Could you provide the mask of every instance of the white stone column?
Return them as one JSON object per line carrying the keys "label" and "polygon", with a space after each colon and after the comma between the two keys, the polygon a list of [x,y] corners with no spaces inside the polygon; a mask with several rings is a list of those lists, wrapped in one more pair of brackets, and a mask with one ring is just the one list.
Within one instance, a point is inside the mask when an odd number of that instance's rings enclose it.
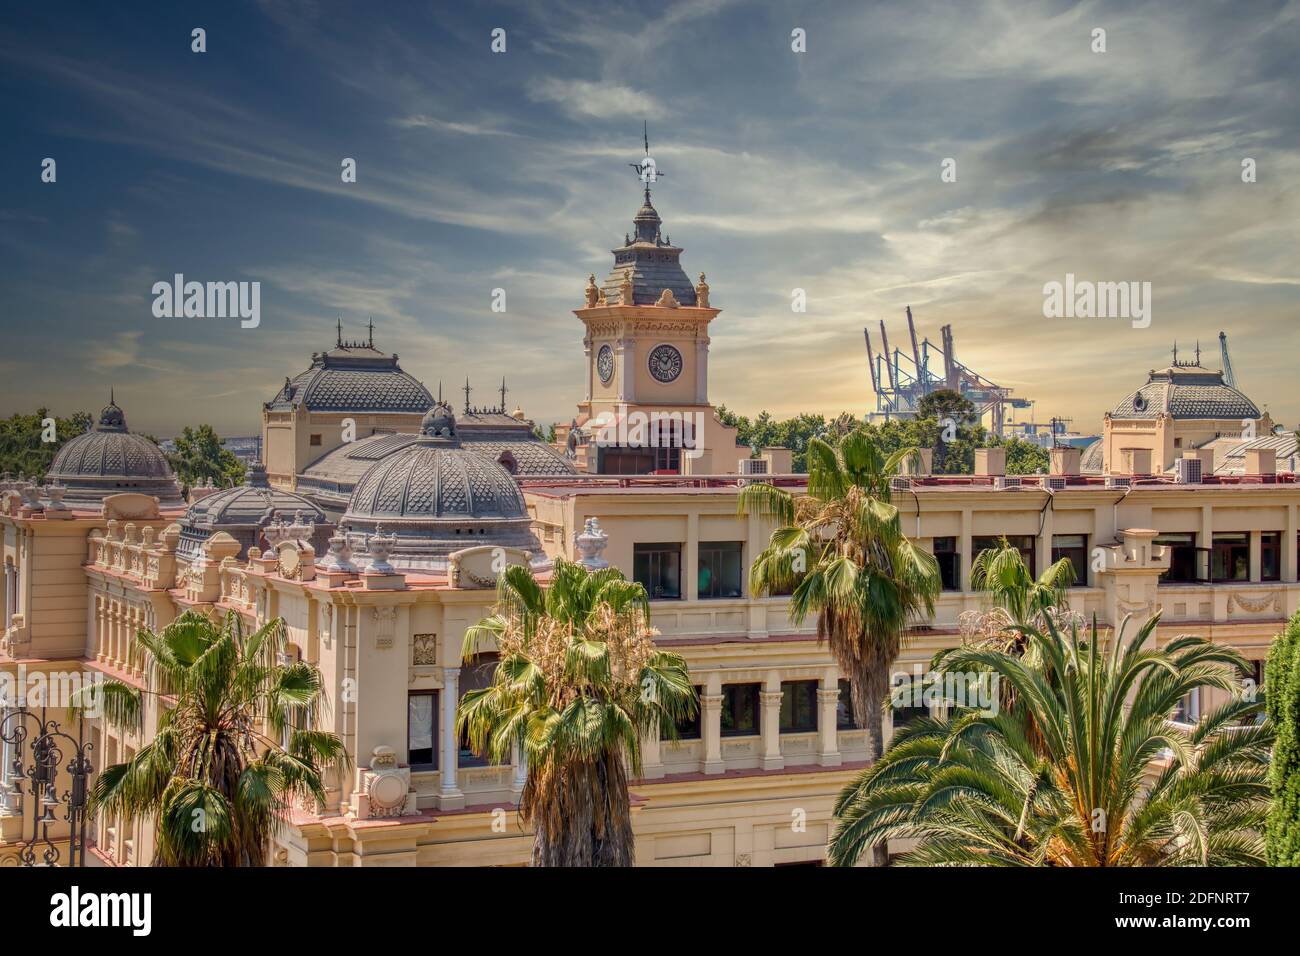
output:
{"label": "white stone column", "polygon": [[709,341],[708,337],[701,334],[700,338],[696,340],[696,403],[702,405],[708,404],[708,349]]}
{"label": "white stone column", "polygon": [[779,727],[782,693],[779,680],[770,677],[764,684],[759,694],[760,700],[760,722],[763,747],[762,769],[767,770],[783,768],[784,762],[780,746],[780,731]]}
{"label": "white stone column", "polygon": [[817,691],[819,740],[818,755],[818,763],[823,766],[840,766],[842,759],[838,747],[838,710],[839,690],[837,677],[822,677]]}
{"label": "white stone column", "polygon": [[683,577],[681,593],[683,599],[693,601],[699,598],[698,586],[699,576],[699,513],[693,511],[687,515],[687,528],[681,563]]}
{"label": "white stone column", "polygon": [[622,337],[616,343],[615,353],[619,366],[619,378],[618,397],[621,402],[634,402],[636,366],[635,362],[636,352],[635,339],[628,337]]}
{"label": "white stone column", "polygon": [[586,359],[586,383],[585,396],[584,400],[589,402],[592,398],[593,394],[593,384],[596,374],[592,357],[593,353],[593,343],[591,338],[588,336],[584,338],[584,348]]}
{"label": "white stone column", "polygon": [[440,804],[442,809],[458,809],[464,806],[464,795],[457,785],[458,754],[459,750],[456,728],[456,715],[459,699],[458,685],[460,668],[443,667],[443,686],[440,696],[442,704],[442,718],[440,722],[440,731],[442,751],[440,765]]}
{"label": "white stone column", "polygon": [[701,731],[704,742],[704,761],[703,772],[707,774],[722,773],[725,769],[721,754],[721,739],[720,726],[721,706],[723,698],[719,687],[709,689],[715,692],[702,694],[700,698],[701,706]]}
{"label": "white stone column", "polygon": [[657,779],[663,777],[665,772],[662,761],[661,748],[661,740],[658,727],[654,727],[641,739],[642,779]]}

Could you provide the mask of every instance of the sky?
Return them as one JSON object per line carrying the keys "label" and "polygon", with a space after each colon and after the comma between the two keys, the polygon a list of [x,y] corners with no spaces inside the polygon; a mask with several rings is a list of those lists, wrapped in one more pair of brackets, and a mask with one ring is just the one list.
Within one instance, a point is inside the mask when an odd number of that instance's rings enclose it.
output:
{"label": "sky", "polygon": [[[1240,388],[1292,428],[1300,417],[1294,370],[1300,318],[1300,2],[975,3],[751,2],[704,0],[631,5],[573,2],[387,4],[230,1],[216,4],[8,4],[0,22],[0,292],[0,416],[45,406],[61,414],[101,408],[113,387],[133,429],[164,437],[204,421],[226,436],[257,433],[262,403],[334,341],[336,319],[356,338],[373,317],[376,343],[435,391],[472,381],[475,403],[493,401],[503,375],[515,403],[538,422],[568,421],[584,391],[581,303],[588,273],[603,278],[639,204],[643,122],[661,171],[653,200],[690,276],[706,271],[711,290],[710,400],[746,414],[867,413],[874,405],[861,329],[885,319],[895,348],[906,341],[905,306],[933,343],[950,323],[961,362],[1034,402],[1034,417],[1068,416],[1081,431],[1097,431],[1104,412],[1199,339],[1206,365],[1218,367],[1218,331],[1227,331]],[[238,319],[155,317],[153,286],[179,272],[188,280],[260,282],[260,325],[241,329]],[[1044,317],[1044,284],[1078,280],[1152,283],[1151,323],[1144,329],[1123,318]],[[206,52],[192,52],[193,28],[206,31]],[[343,159],[356,160],[356,182],[342,182]],[[56,181],[42,182],[43,159],[55,159]],[[806,312],[792,311],[792,290],[805,290]],[[496,288],[506,289],[506,312],[491,309]],[[505,30],[505,53],[491,50],[495,29]],[[794,29],[805,31],[805,52],[792,50]],[[1242,182],[1245,159],[1254,160],[1255,182]]]}

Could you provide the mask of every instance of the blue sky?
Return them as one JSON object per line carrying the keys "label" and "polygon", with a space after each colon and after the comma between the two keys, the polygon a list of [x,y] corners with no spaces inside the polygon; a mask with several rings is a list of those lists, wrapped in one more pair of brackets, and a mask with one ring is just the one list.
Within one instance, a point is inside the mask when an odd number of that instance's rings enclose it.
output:
{"label": "blue sky", "polygon": [[[707,271],[712,291],[711,399],[747,413],[866,412],[872,405],[861,328],[886,318],[894,345],[904,341],[903,306],[910,304],[924,336],[951,322],[962,361],[1037,402],[1037,416],[1070,415],[1084,429],[1167,360],[1171,343],[1199,340],[1217,366],[1217,332],[1227,330],[1241,388],[1289,426],[1300,417],[1294,370],[1300,302],[1299,4],[1125,3],[760,3],[704,1],[619,6],[593,3],[446,4],[276,3],[28,5],[7,10],[0,40],[4,149],[0,152],[1,414],[48,405],[62,412],[100,408],[113,385],[133,428],[164,436],[203,420],[232,435],[256,432],[262,402],[333,340],[336,316],[354,336],[374,317],[377,342],[433,388],[473,381],[485,402],[505,374],[515,401],[538,421],[568,420],[583,388],[581,325],[574,316],[589,271],[603,278],[641,197],[633,170],[646,119],[655,158],[667,174],[654,199],[689,274]],[[234,320],[154,318],[151,285],[179,272],[202,281],[260,280],[262,326],[242,330]],[[1087,280],[1152,282],[1153,322],[1143,330],[1121,320],[1044,319],[1042,286],[1070,272]],[[57,183],[40,182],[42,158],[57,159]],[[190,30],[207,30],[207,53],[190,52]],[[342,158],[358,160],[358,182],[341,182]],[[940,161],[957,159],[957,182],[940,182]],[[792,28],[807,30],[807,53],[790,51]],[[506,29],[507,53],[491,53],[491,30]],[[791,313],[793,288],[807,290],[808,312]],[[1241,182],[1242,158],[1257,161],[1258,182]],[[490,311],[495,287],[507,289],[507,312]],[[1106,29],[1106,53],[1090,50],[1096,27]]]}

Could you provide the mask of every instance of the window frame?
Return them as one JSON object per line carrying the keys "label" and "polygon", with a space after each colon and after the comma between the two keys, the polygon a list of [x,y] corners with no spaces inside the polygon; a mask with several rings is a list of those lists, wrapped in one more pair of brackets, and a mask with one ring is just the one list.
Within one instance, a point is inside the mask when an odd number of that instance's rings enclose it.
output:
{"label": "window frame", "polygon": [[[720,737],[740,737],[761,736],[761,711],[760,696],[762,684],[758,682],[741,682],[722,684],[722,700],[720,710]],[[752,729],[732,726],[729,730],[726,725],[727,717],[730,712],[734,724],[735,718],[732,695],[739,694],[742,690],[752,692],[752,700],[748,709],[752,717]]]}
{"label": "window frame", "polygon": [[[781,695],[780,712],[778,720],[778,734],[812,733],[819,731],[820,719],[817,692],[820,682],[815,679],[799,679],[781,682]],[[794,723],[795,693],[806,693],[810,687],[810,693],[807,700],[811,723]],[[787,701],[790,701],[790,722],[787,723]]]}
{"label": "window frame", "polygon": [[[642,542],[633,544],[633,580],[643,585],[646,589],[650,601],[668,600],[683,600],[685,595],[682,588],[683,564],[682,560],[683,544],[679,542]],[[643,556],[649,561],[653,556],[674,553],[676,557],[676,594],[656,594],[651,586],[650,580],[655,576],[647,566],[647,580],[643,580],[638,570],[638,562]],[[662,576],[662,567],[659,574]]]}
{"label": "window frame", "polygon": [[[700,541],[697,548],[697,598],[703,600],[737,600],[745,597],[744,541]],[[717,563],[713,566],[710,584],[710,590],[714,589],[722,575],[718,572],[724,556],[733,553],[736,557],[736,594],[705,593],[699,587],[699,577],[705,567],[706,553],[717,556]]]}

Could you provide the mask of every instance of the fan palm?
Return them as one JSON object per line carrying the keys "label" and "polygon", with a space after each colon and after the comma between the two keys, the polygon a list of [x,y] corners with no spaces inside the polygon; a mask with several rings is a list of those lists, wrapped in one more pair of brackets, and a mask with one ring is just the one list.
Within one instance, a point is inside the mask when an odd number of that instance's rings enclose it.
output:
{"label": "fan palm", "polygon": [[189,610],[157,634],[142,629],[135,637],[131,665],[145,667],[148,691],[112,679],[90,689],[108,724],[135,734],[141,731],[146,696],[156,699],[159,710],[157,734],[128,761],[104,768],[93,788],[88,809],[128,819],[152,814],[156,833],[156,866],[261,866],[273,840],[297,801],[325,799],[324,770],[348,763],[342,743],[334,734],[309,729],[325,702],[320,672],[307,662],[282,660],[287,644],[283,619],[276,619],[245,636],[238,614],[230,613],[221,623]]}
{"label": "fan palm", "polygon": [[521,820],[534,828],[534,866],[631,866],[634,850],[627,776],[641,773],[641,737],[652,732],[673,739],[677,721],[694,716],[697,700],[683,658],[654,647],[646,590],[611,568],[590,573],[580,565],[558,559],[549,586],[542,587],[528,567],[512,566],[500,574],[496,612],[465,632],[464,657],[469,661],[486,641],[494,642],[500,656],[490,686],[464,694],[457,715],[458,730],[467,735],[472,748],[497,763],[505,763],[517,749],[527,762],[528,774],[519,809]]}
{"label": "fan palm", "polygon": [[1076,580],[1077,572],[1068,558],[1061,558],[1035,578],[1020,553],[1003,538],[999,547],[981,551],[972,564],[971,581],[973,589],[987,592],[994,606],[1004,611],[1013,625],[1029,625],[1052,609],[1067,606],[1067,590]]}
{"label": "fan palm", "polygon": [[[1083,640],[1076,625],[1063,632],[1049,616],[1043,629],[1021,627],[1030,649],[1025,655],[971,647],[947,653],[940,666],[948,672],[990,671],[1015,688],[1015,706],[995,713],[957,711],[946,717],[919,720],[897,732],[886,755],[840,794],[835,811],[839,823],[830,843],[830,859],[837,865],[853,865],[866,847],[888,839],[913,838],[919,843],[900,860],[907,865],[1045,865],[1078,866],[1257,865],[1263,862],[1262,824],[1267,806],[1267,764],[1272,734],[1271,725],[1239,726],[1260,712],[1262,703],[1236,697],[1189,729],[1170,722],[1170,715],[1181,698],[1206,686],[1237,694],[1238,652],[1194,636],[1181,636],[1157,651],[1146,646],[1159,618],[1157,614],[1126,641],[1127,618],[1107,651],[1093,628]],[[1041,745],[1031,743],[1030,725],[1041,734]]]}
{"label": "fan palm", "polygon": [[[826,642],[850,684],[854,717],[867,733],[868,761],[879,759],[883,746],[883,704],[888,693],[890,670],[902,647],[910,620],[931,615],[942,584],[935,557],[914,545],[903,533],[898,509],[890,501],[890,479],[899,473],[901,462],[917,457],[916,449],[903,449],[886,458],[869,435],[860,429],[842,439],[838,451],[816,438],[808,443],[809,478],[806,495],[763,483],[748,484],[739,494],[738,511],[773,517],[779,525],[750,568],[750,588],[755,594],[790,592],[790,615],[797,624],[816,614],[818,639]],[[875,862],[885,862],[882,847]]]}

